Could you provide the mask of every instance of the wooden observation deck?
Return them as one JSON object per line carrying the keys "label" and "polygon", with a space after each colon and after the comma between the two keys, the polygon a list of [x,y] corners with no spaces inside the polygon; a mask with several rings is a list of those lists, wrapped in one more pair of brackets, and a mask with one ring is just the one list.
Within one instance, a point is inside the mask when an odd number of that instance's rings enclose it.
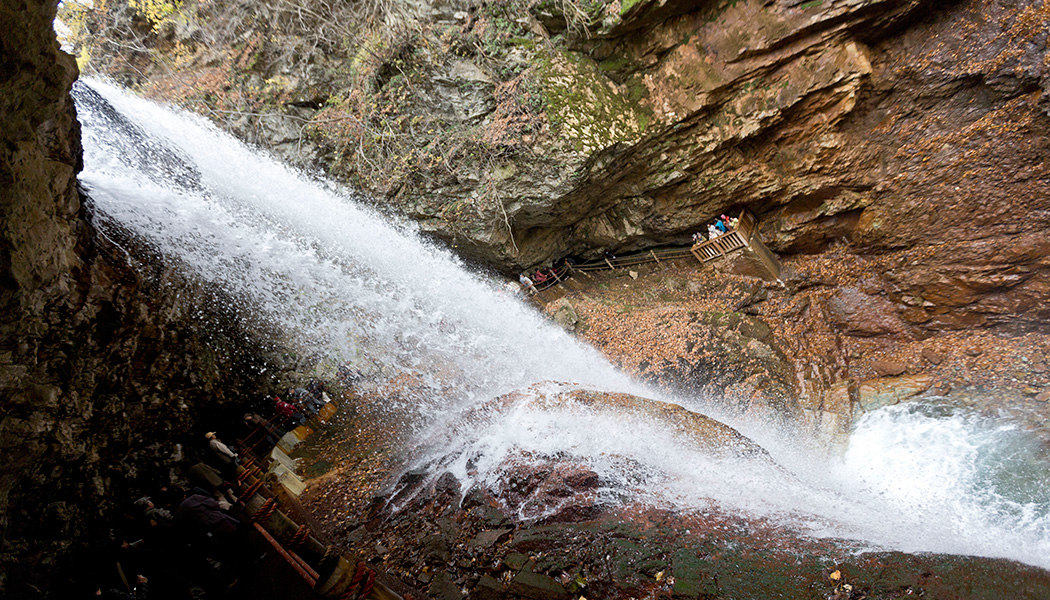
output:
{"label": "wooden observation deck", "polygon": [[[561,285],[570,283],[573,275],[578,273],[588,276],[590,272],[628,268],[649,263],[660,263],[694,257],[703,265],[718,258],[725,258],[737,250],[749,249],[760,264],[775,278],[779,279],[781,268],[777,256],[765,246],[758,234],[758,221],[756,216],[745,208],[740,214],[736,228],[713,239],[698,243],[690,247],[676,247],[657,250],[653,249],[621,257],[610,256],[580,264],[549,270],[549,278],[543,282],[535,282],[529,293],[537,301],[545,303],[561,296],[556,294]],[[550,297],[543,293],[552,289]]]}
{"label": "wooden observation deck", "polygon": [[774,277],[780,278],[780,265],[774,254],[763,244],[757,233],[758,221],[754,214],[745,208],[740,214],[736,228],[712,239],[693,245],[689,250],[702,264],[715,259],[725,257],[730,253],[738,249],[747,248],[755,252],[758,258]]}

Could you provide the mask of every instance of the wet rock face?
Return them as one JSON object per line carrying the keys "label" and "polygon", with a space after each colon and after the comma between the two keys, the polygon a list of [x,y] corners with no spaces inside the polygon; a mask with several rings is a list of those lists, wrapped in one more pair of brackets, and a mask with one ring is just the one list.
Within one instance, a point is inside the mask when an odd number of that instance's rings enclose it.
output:
{"label": "wet rock face", "polygon": [[637,280],[610,274],[594,287],[568,296],[546,310],[556,316],[560,305],[570,305],[578,315],[580,335],[625,370],[650,383],[686,397],[702,396],[730,411],[784,422],[798,416],[799,404],[792,358],[785,354],[783,340],[775,337],[769,319],[757,316],[779,285],[744,277],[727,277],[712,265],[702,266],[690,259],[673,266],[643,268]]}
{"label": "wet rock face", "polygon": [[192,456],[207,425],[197,425],[212,408],[257,391],[255,375],[246,366],[255,359],[242,349],[243,324],[233,312],[213,309],[230,303],[212,291],[188,281],[152,251],[96,217],[94,223],[108,228],[104,237],[95,230],[75,179],[81,160],[79,131],[69,90],[78,70],[72,58],[60,51],[52,27],[56,5],[48,2],[13,2],[0,6],[0,19],[4,24],[0,70],[0,359],[0,446],[4,459],[0,472],[0,595],[19,597],[57,586],[63,578],[49,579],[57,564],[74,546],[110,544],[107,519],[140,492],[164,483],[181,445]]}
{"label": "wet rock face", "polygon": [[928,375],[914,375],[880,379],[860,383],[858,397],[859,408],[865,411],[872,411],[884,406],[896,404],[903,400],[914,397],[929,389],[933,382],[933,378]]}
{"label": "wet rock face", "polygon": [[[84,294],[75,271],[84,267],[79,255],[86,242],[75,178],[80,159],[79,134],[68,90],[78,71],[72,58],[60,52],[50,26],[56,9],[46,3],[5,3],[0,12],[4,27],[0,88],[0,225],[0,332],[0,392],[3,398],[3,416],[0,422],[0,444],[6,461],[0,473],[0,527],[5,543],[3,563],[22,556],[28,537],[37,535],[21,523],[29,504],[20,502],[21,483],[37,461],[55,451],[50,445],[55,436],[73,433],[67,428],[57,428],[52,414],[59,411],[73,416],[88,409],[75,398],[64,397],[55,371],[71,357],[58,355],[77,350],[44,340],[49,329],[62,326],[69,318],[68,303],[77,301]],[[63,522],[71,507],[57,502],[35,507],[37,516],[44,507],[50,525],[41,537],[66,537],[69,526]],[[0,572],[0,591],[5,585],[8,572]],[[10,528],[23,530],[13,536]]]}
{"label": "wet rock face", "polygon": [[598,474],[587,468],[566,461],[544,460],[542,464],[516,464],[507,469],[505,478],[496,493],[508,506],[519,507],[519,515],[529,519],[541,519],[545,522],[577,522],[593,518],[603,511],[597,497],[597,489],[601,483]]}
{"label": "wet rock face", "polygon": [[738,460],[770,465],[774,462],[766,450],[728,425],[678,405],[627,394],[583,389],[573,385],[544,382],[496,398],[471,410],[451,431],[448,457],[434,458],[426,466],[405,473],[394,488],[396,492],[386,502],[386,510],[401,511],[406,503],[416,502],[418,497],[431,498],[436,494],[446,496],[460,493],[460,485],[450,473],[434,477],[463,454],[468,457],[465,464],[467,472],[480,479],[497,481],[486,493],[500,504],[506,514],[534,523],[558,523],[587,521],[607,513],[614,503],[609,498],[631,495],[630,488],[649,474],[626,452],[619,467],[586,466],[588,457],[569,451],[545,452],[538,450],[511,449],[497,455],[484,445],[461,448],[463,436],[497,436],[504,428],[522,426],[515,416],[520,412],[536,413],[553,412],[559,419],[589,427],[605,418],[637,424],[639,428],[673,440],[683,449],[716,459]]}
{"label": "wet rock face", "polygon": [[893,304],[883,298],[869,296],[857,289],[845,287],[837,290],[828,301],[829,314],[838,328],[848,335],[865,336],[873,336],[885,334],[898,334],[903,332],[904,328]]}
{"label": "wet rock face", "polygon": [[454,598],[544,600],[586,597],[613,598],[671,597],[676,598],[887,598],[940,597],[995,598],[1003,594],[1032,597],[1050,593],[1050,575],[1045,570],[1002,560],[932,554],[911,555],[897,552],[864,552],[845,540],[810,539],[773,524],[726,515],[715,509],[697,515],[638,506],[609,510],[572,522],[532,522],[501,514],[500,501],[487,490],[469,489],[464,495],[433,485],[395,513],[385,512],[373,516],[342,540],[348,550],[372,555],[376,547],[383,551],[373,564],[435,598]]}
{"label": "wet rock face", "polygon": [[685,347],[688,353],[672,362],[665,359],[644,362],[642,371],[645,378],[667,388],[685,393],[701,393],[729,409],[776,420],[788,418],[797,414],[796,394],[790,363],[772,338],[770,328],[761,320],[737,311],[725,312],[716,310],[701,312],[690,318],[690,334]]}

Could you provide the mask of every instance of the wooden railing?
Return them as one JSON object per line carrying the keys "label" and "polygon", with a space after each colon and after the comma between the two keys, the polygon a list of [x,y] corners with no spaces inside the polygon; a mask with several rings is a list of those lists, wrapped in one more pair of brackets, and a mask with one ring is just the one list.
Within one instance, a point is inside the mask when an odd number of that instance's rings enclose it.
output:
{"label": "wooden railing", "polygon": [[537,294],[556,286],[571,276],[575,272],[590,272],[630,267],[649,263],[676,260],[692,256],[702,263],[724,256],[733,251],[747,247],[752,248],[763,263],[775,276],[779,277],[780,269],[775,257],[767,256],[769,252],[762,247],[760,252],[761,243],[752,244],[757,232],[758,221],[754,214],[745,208],[740,214],[736,228],[713,239],[696,244],[688,248],[676,248],[654,249],[620,257],[610,256],[554,271],[554,275],[542,283],[534,282],[534,289],[530,293]]}
{"label": "wooden railing", "polygon": [[587,272],[621,268],[656,262],[659,263],[663,260],[673,260],[690,257],[690,252],[688,248],[667,248],[658,250],[651,250],[621,257],[611,257],[576,265],[572,270]]}
{"label": "wooden railing", "polygon": [[721,257],[734,250],[747,246],[746,241],[739,231],[733,230],[708,241],[695,245],[691,248],[691,252],[701,263]]}
{"label": "wooden railing", "polygon": [[735,250],[749,246],[757,229],[757,218],[749,211],[745,209],[741,212],[736,228],[712,239],[694,245],[689,251],[701,262],[706,262],[723,256]]}

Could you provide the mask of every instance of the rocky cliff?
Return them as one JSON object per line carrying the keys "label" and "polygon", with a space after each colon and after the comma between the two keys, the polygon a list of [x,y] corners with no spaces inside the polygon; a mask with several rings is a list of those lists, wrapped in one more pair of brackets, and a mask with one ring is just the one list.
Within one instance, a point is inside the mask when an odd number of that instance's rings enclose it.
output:
{"label": "rocky cliff", "polygon": [[186,280],[172,265],[111,224],[99,223],[75,183],[81,160],[79,129],[68,92],[78,70],[73,59],[60,51],[52,26],[56,5],[46,2],[13,2],[0,6],[3,50],[0,57],[0,267],[0,443],[4,459],[0,469],[0,594],[10,598],[37,597],[41,590],[56,589],[76,569],[66,568],[54,579],[56,561],[111,544],[109,519],[143,491],[168,481],[170,467],[184,454],[194,455],[205,427],[214,428],[226,403],[242,400],[257,391],[260,360],[242,347],[245,325],[233,312],[216,310],[218,293]]}
{"label": "rocky cliff", "polygon": [[211,115],[245,137],[367,189],[469,255],[506,269],[534,265],[565,255],[595,256],[603,247],[621,251],[682,242],[718,214],[747,206],[763,220],[763,234],[777,252],[813,254],[833,249],[878,259],[861,294],[887,300],[908,331],[920,335],[946,329],[1005,325],[1014,331],[1043,327],[1047,292],[1047,133],[1045,8],[1037,2],[887,0],[698,2],[645,0],[636,2],[388,2],[336,13],[326,4],[303,3],[296,9],[250,4],[184,2],[165,15],[144,15],[118,3],[92,18],[104,35],[84,44],[91,69],[110,73],[148,93]]}

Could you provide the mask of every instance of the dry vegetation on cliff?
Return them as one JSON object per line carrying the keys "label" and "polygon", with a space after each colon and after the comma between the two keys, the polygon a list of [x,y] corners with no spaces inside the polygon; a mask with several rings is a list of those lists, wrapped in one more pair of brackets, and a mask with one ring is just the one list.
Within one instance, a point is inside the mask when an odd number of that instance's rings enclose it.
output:
{"label": "dry vegetation on cliff", "polygon": [[[548,17],[566,35],[586,35],[591,22],[608,7],[598,2],[542,2],[523,0],[506,3],[469,2],[442,7],[391,0],[360,2],[303,1],[270,3],[198,2],[128,2],[113,0],[92,5],[70,4],[63,11],[88,72],[112,76],[150,96],[204,113],[251,141],[269,145],[294,162],[323,170],[358,187],[395,200],[402,210],[441,229],[474,240],[489,237],[514,245],[507,205],[519,199],[501,189],[522,165],[536,160],[552,139],[544,72],[536,66],[541,55],[558,55],[536,15]],[[432,198],[420,198],[417,189],[431,190]]]}

